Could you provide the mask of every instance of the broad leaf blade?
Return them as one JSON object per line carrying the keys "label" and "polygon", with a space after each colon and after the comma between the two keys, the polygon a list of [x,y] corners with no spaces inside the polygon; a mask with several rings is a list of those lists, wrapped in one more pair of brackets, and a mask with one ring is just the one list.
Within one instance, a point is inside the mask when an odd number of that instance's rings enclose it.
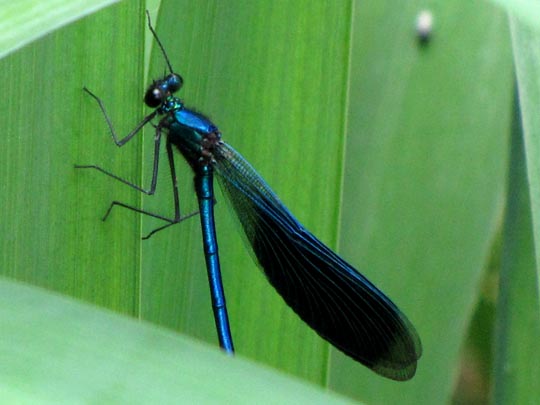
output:
{"label": "broad leaf blade", "polygon": [[143,323],[31,287],[0,279],[0,351],[2,359],[0,370],[0,391],[3,401],[42,403],[179,403],[254,403],[264,398],[265,403],[297,403],[304,400],[313,403],[348,403],[345,399],[326,393],[321,389],[238,358],[232,359],[218,350],[149,324]]}
{"label": "broad leaf blade", "polygon": [[459,353],[479,291],[478,286],[502,214],[512,94],[512,69],[506,15],[488,3],[462,1],[441,3],[432,7],[434,22],[432,40],[423,46],[419,43],[415,30],[415,18],[423,6],[423,2],[408,2],[406,6],[396,8],[392,1],[358,3],[355,16],[351,68],[350,106],[343,199],[341,246],[340,252],[391,297],[416,327],[423,343],[424,355],[419,361],[416,377],[406,384],[398,385],[375,377],[337,353],[332,363],[330,387],[370,402],[385,403],[444,403],[450,400],[455,378],[459,371]]}
{"label": "broad leaf blade", "polygon": [[9,1],[2,1],[0,5],[0,45],[0,58],[45,35],[52,31],[114,3],[119,0],[50,0],[46,1],[34,0],[19,0],[15,2]]}

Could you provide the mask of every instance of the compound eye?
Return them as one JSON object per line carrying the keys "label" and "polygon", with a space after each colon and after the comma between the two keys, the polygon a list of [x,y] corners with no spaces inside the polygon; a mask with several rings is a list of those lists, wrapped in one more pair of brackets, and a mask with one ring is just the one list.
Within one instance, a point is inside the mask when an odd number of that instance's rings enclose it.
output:
{"label": "compound eye", "polygon": [[144,100],[145,104],[150,107],[152,108],[156,108],[161,105],[161,104],[163,100],[163,93],[159,87],[152,87],[150,88],[149,88],[145,95]]}
{"label": "compound eye", "polygon": [[183,80],[181,76],[177,74],[173,73],[168,76],[166,80],[167,82],[167,86],[170,92],[173,93],[177,91],[181,88],[183,84]]}

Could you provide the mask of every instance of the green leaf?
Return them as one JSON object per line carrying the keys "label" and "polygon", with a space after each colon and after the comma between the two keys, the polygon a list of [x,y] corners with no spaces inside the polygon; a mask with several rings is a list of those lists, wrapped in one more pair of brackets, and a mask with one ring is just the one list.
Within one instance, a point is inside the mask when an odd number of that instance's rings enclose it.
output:
{"label": "green leaf", "polygon": [[[0,73],[7,102],[2,104],[1,122],[4,133],[4,155],[0,169],[3,186],[0,201],[4,231],[0,237],[1,256],[0,265],[3,274],[56,290],[133,315],[137,314],[137,269],[140,239],[138,218],[129,217],[116,227],[101,223],[100,218],[112,199],[126,199],[137,194],[86,171],[74,170],[74,164],[100,163],[114,171],[132,176],[136,182],[140,151],[136,142],[126,153],[131,153],[131,159],[111,161],[115,151],[101,114],[94,101],[82,91],[84,84],[99,94],[107,94],[111,113],[117,122],[130,122],[139,115],[141,107],[135,103],[124,103],[124,100],[140,99],[142,80],[143,12],[135,2],[105,9],[98,15],[91,16],[65,28],[54,32],[0,61]],[[125,47],[125,52],[113,51]]]}
{"label": "green leaf", "polygon": [[254,403],[264,398],[265,403],[295,403],[307,401],[311,403],[350,403],[344,399],[313,386],[239,358],[232,359],[216,349],[149,324],[140,322],[31,287],[0,279],[0,351],[2,359],[0,370],[0,393],[3,402],[17,403]]}
{"label": "green leaf", "polygon": [[493,2],[502,6],[506,9],[509,14],[515,17],[519,17],[522,21],[533,27],[540,28],[540,5],[537,1],[533,0],[492,0]]}
{"label": "green leaf", "polygon": [[530,190],[527,183],[527,169],[523,133],[520,123],[520,110],[516,107],[514,121],[509,178],[507,216],[505,222],[501,275],[497,317],[495,356],[494,397],[498,403],[525,403],[540,396],[540,389],[536,383],[540,377],[540,366],[538,362],[538,350],[536,344],[540,338],[540,318],[538,310],[538,289],[534,255]]}
{"label": "green leaf", "polygon": [[[208,2],[206,8],[189,1],[164,1],[155,25],[174,67],[185,79],[181,96],[187,105],[203,112],[218,124],[224,139],[247,158],[275,190],[285,203],[310,230],[327,242],[335,245],[340,194],[347,73],[350,7],[343,1],[331,3],[305,1],[297,2]],[[217,226],[225,289],[237,352],[321,384],[325,383],[329,346],[301,321],[270,286],[251,258],[224,199],[219,193],[216,208]],[[154,237],[142,245],[142,317],[185,332],[214,343],[216,339],[201,243],[199,219],[193,219]],[[167,169],[163,168],[159,180],[159,196],[144,199],[145,209],[171,215],[172,210]],[[181,198],[184,212],[196,210],[191,171],[180,163]],[[160,77],[167,66],[158,52],[149,71],[152,77]],[[143,217],[143,228],[149,231],[161,223]],[[150,171],[151,151],[149,147],[146,165]]]}
{"label": "green leaf", "polygon": [[540,336],[539,289],[540,263],[540,166],[540,121],[537,107],[540,101],[540,82],[537,77],[540,66],[540,54],[537,49],[537,44],[540,39],[540,27],[533,28],[517,14],[512,13],[510,17],[518,90],[514,119],[508,191],[508,205],[505,223],[503,259],[498,307],[495,366],[494,397],[498,403],[525,403],[539,397],[540,391],[537,382],[540,377],[537,343]]}
{"label": "green leaf", "polygon": [[540,53],[536,46],[540,38],[540,25],[534,29],[515,16],[511,16],[512,37],[515,59],[517,79],[525,148],[527,182],[530,195],[530,207],[532,218],[537,277],[537,287],[540,287],[540,162],[540,118],[538,112],[538,106],[540,102],[540,82],[538,75],[540,68]]}
{"label": "green leaf", "polygon": [[333,358],[330,385],[333,389],[364,400],[369,403],[449,403],[460,368],[459,355],[480,290],[480,281],[489,256],[491,245],[500,225],[504,201],[507,143],[510,126],[513,75],[509,36],[504,13],[488,3],[457,1],[432,4],[433,32],[430,42],[422,46],[416,38],[415,21],[423,2],[411,2],[396,8],[390,0],[358,5],[355,11],[349,94],[349,104],[340,253],[387,293],[409,317],[418,330],[424,347],[423,357],[419,360],[417,374],[411,382],[399,385],[376,377],[337,352]]}
{"label": "green leaf", "polygon": [[46,1],[36,0],[19,0],[15,2],[3,0],[0,5],[0,45],[0,58],[49,33],[54,30],[59,28],[118,1],[119,0],[50,0]]}

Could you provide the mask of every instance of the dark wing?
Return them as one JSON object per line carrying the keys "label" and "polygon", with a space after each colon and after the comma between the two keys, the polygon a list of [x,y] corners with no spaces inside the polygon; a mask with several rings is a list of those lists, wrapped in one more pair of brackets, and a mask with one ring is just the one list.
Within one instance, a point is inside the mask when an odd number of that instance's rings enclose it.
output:
{"label": "dark wing", "polygon": [[368,280],[316,238],[297,221],[253,168],[242,156],[227,144],[221,144],[216,148],[214,165],[223,190],[230,200],[241,222],[244,231],[258,261],[269,281],[292,309],[320,335],[346,354],[383,376],[396,380],[407,380],[413,377],[422,350],[420,340],[413,326],[397,306]]}

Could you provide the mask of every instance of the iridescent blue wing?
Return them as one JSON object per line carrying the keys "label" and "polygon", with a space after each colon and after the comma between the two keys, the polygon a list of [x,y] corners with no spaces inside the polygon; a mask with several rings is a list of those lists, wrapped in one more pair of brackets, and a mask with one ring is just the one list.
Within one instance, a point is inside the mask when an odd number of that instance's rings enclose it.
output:
{"label": "iridescent blue wing", "polygon": [[215,161],[214,166],[223,190],[231,202],[259,264],[269,281],[292,309],[320,335],[346,354],[383,376],[396,380],[407,380],[414,376],[417,363],[422,351],[420,340],[413,326],[397,306],[368,280],[316,238],[297,221],[253,168],[241,155],[228,145],[223,143],[214,152]]}

